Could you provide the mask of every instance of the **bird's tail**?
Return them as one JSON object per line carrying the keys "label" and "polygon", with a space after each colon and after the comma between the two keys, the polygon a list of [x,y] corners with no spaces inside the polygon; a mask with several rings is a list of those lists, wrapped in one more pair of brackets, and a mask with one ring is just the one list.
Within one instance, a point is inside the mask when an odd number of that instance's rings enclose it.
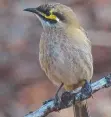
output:
{"label": "bird's tail", "polygon": [[74,111],[73,109],[74,112],[74,117],[90,117],[87,109],[87,104],[83,102],[79,103],[78,103],[74,105],[73,106]]}

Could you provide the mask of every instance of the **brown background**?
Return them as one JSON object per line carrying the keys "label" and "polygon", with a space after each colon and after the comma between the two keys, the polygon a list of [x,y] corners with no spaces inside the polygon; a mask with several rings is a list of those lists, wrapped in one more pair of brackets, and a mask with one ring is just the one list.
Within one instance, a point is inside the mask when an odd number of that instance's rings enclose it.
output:
{"label": "brown background", "polygon": [[[56,87],[48,80],[43,72],[40,67],[38,59],[38,47],[40,36],[42,29],[40,23],[34,15],[30,13],[24,12],[23,9],[29,7],[36,7],[40,4],[45,3],[45,0],[0,0],[0,117],[21,117],[30,111],[33,111],[41,105],[43,101],[51,97],[53,97],[56,91]],[[107,74],[111,72],[111,0],[48,0],[48,2],[59,2],[67,5],[71,7],[76,13],[78,18],[82,25],[88,33],[89,39],[91,39],[93,46],[94,68],[94,72],[93,81],[94,81]],[[89,99],[88,102],[89,107],[89,111],[92,117],[110,117],[111,113],[111,88],[107,89],[103,89],[94,95],[94,99]],[[55,113],[48,115],[55,117],[55,116],[60,117],[69,117],[69,115],[73,117],[72,109],[67,109],[59,113]]]}

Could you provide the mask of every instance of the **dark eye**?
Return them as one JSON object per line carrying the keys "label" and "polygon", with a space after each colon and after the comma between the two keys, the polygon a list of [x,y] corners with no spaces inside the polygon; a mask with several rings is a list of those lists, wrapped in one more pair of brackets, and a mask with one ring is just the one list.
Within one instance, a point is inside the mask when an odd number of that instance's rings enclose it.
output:
{"label": "dark eye", "polygon": [[63,14],[56,12],[52,13],[57,16],[61,21],[65,21],[65,16],[64,18]]}
{"label": "dark eye", "polygon": [[46,9],[45,12],[45,13],[48,17],[50,14],[49,9]]}

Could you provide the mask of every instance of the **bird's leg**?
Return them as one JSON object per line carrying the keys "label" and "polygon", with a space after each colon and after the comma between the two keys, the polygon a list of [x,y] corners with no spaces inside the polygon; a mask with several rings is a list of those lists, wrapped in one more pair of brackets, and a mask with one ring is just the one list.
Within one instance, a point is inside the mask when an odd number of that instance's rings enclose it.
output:
{"label": "bird's leg", "polygon": [[62,82],[61,84],[57,91],[55,95],[56,100],[59,100],[59,94],[58,96],[59,92],[63,86],[64,84]]}
{"label": "bird's leg", "polygon": [[91,96],[92,94],[92,92],[91,83],[86,80],[85,79],[85,84],[83,86],[81,90],[82,95]]}
{"label": "bird's leg", "polygon": [[64,84],[62,82],[58,89],[56,93],[54,99],[56,105],[60,100],[59,96],[59,92],[63,86]]}
{"label": "bird's leg", "polygon": [[47,100],[44,102],[42,103],[45,104],[53,100],[55,100],[55,103],[59,101],[59,97],[58,94],[61,89],[62,88],[64,84],[62,82],[58,89],[56,93],[54,98]]}

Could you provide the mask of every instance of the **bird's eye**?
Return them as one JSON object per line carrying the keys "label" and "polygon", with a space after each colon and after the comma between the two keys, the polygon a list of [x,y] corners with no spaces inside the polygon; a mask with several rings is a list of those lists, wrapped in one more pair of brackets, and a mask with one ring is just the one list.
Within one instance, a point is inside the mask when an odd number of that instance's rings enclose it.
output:
{"label": "bird's eye", "polygon": [[50,13],[48,9],[46,9],[45,13],[48,17],[50,14]]}

